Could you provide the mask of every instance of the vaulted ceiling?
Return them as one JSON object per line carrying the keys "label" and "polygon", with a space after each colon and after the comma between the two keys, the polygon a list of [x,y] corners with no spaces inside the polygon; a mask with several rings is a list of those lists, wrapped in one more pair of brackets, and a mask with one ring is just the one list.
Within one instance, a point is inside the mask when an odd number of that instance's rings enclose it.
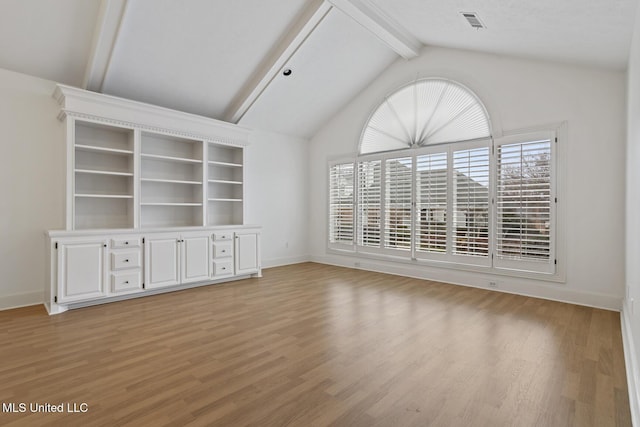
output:
{"label": "vaulted ceiling", "polygon": [[[625,70],[638,0],[447,0],[235,0],[3,0],[0,4],[0,67],[92,90],[237,123],[250,127],[308,137],[397,58],[412,59],[425,44],[580,64],[620,70]],[[486,29],[472,30],[460,12],[476,12]]]}

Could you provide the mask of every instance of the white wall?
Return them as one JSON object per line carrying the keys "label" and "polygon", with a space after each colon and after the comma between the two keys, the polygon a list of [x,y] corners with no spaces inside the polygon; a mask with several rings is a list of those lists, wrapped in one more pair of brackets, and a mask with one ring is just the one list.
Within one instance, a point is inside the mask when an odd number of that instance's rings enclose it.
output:
{"label": "white wall", "polygon": [[0,247],[0,309],[42,303],[45,277],[45,230],[61,228],[64,224],[64,129],[57,120],[58,105],[51,96],[56,85],[52,82],[0,69],[0,140],[2,156],[0,160],[0,235],[3,243]]}
{"label": "white wall", "polygon": [[308,261],[308,241],[307,237],[308,217],[308,140],[274,133],[255,131],[250,138],[250,144],[245,153],[246,166],[245,187],[246,213],[245,223],[262,225],[262,266],[267,267]]}
{"label": "white wall", "polygon": [[[310,142],[310,189],[311,197],[310,249],[312,260],[353,267],[356,261],[364,268],[475,286],[487,287],[489,280],[497,280],[500,290],[615,309],[619,310],[624,292],[624,228],[625,82],[624,73],[545,62],[526,60],[459,50],[427,47],[416,59],[394,63],[315,135]],[[326,254],[327,158],[355,152],[362,128],[371,112],[383,98],[400,86],[417,78],[429,76],[445,77],[461,82],[475,92],[485,104],[490,114],[495,135],[509,131],[567,121],[568,131],[566,174],[566,265],[566,284],[462,272],[449,269],[410,266],[384,262],[362,260]]]}
{"label": "white wall", "polygon": [[639,374],[640,362],[638,345],[640,345],[640,292],[640,7],[637,7],[635,26],[627,73],[628,78],[627,99],[627,152],[626,177],[627,181],[626,196],[626,297],[623,312],[623,332],[625,340],[625,355],[627,363],[627,374],[634,425],[640,425],[639,400],[640,394],[638,388],[640,384],[640,378]]}

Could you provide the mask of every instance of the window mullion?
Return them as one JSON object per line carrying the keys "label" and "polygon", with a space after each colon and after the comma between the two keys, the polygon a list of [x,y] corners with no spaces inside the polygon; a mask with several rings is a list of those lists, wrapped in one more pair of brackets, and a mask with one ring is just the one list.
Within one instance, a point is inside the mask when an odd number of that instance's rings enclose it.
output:
{"label": "window mullion", "polygon": [[412,260],[416,260],[416,247],[415,242],[417,235],[417,224],[416,220],[417,212],[417,185],[416,181],[417,173],[417,160],[415,154],[411,156],[412,163],[411,186],[411,215],[410,228],[411,226],[410,235],[410,255]]}
{"label": "window mullion", "polygon": [[379,229],[380,235],[379,244],[379,248],[385,248],[385,237],[387,232],[386,221],[387,212],[386,211],[386,206],[387,202],[386,195],[386,160],[387,159],[383,158],[380,163],[380,216],[379,214],[380,225]]}
{"label": "window mullion", "polygon": [[490,190],[490,202],[488,224],[488,232],[490,265],[493,269],[495,266],[495,262],[494,260],[496,251],[497,215],[496,205],[497,195],[497,183],[498,179],[497,172],[497,159],[495,142],[492,137],[491,144],[491,149],[489,158],[490,168],[489,174],[490,178],[489,182]]}
{"label": "window mullion", "polygon": [[453,151],[452,147],[447,147],[447,191],[446,224],[446,254],[450,256],[453,254],[453,214],[454,196],[455,192],[453,180]]}

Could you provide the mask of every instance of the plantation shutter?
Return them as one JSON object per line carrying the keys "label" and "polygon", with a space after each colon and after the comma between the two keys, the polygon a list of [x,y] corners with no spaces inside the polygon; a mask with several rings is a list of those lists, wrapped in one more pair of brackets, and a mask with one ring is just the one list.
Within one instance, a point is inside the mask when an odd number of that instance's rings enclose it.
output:
{"label": "plantation shutter", "polygon": [[358,163],[358,181],[357,234],[357,241],[359,246],[380,248],[381,239],[381,210],[382,206],[381,201],[381,160],[374,160],[372,161],[362,161]]}
{"label": "plantation shutter", "polygon": [[402,158],[388,159],[385,163],[385,213],[384,244],[385,248],[394,249],[410,250],[411,246],[412,192],[412,157],[404,157]]}
{"label": "plantation shutter", "polygon": [[329,176],[329,243],[332,245],[354,245],[354,163],[343,163],[341,164],[335,164],[330,167]]}
{"label": "plantation shutter", "polygon": [[447,236],[448,198],[447,194],[448,188],[448,165],[446,152],[441,152],[416,156],[416,189],[415,230],[415,245],[416,257],[420,254],[447,254]]}
{"label": "plantation shutter", "polygon": [[490,156],[488,147],[481,147],[453,152],[453,186],[451,194],[453,198],[452,209],[452,254],[465,256],[482,257],[488,260],[489,254],[489,198]]}
{"label": "plantation shutter", "polygon": [[554,208],[552,186],[552,154],[554,135],[546,134],[511,138],[497,146],[496,232],[496,267],[543,272],[554,272],[553,247]]}

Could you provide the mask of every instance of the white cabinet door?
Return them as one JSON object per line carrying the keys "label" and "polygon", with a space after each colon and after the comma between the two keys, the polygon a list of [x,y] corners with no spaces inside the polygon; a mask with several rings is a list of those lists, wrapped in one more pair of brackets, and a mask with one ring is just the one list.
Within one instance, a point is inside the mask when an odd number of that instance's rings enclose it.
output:
{"label": "white cabinet door", "polygon": [[182,262],[181,265],[181,277],[182,283],[187,283],[208,280],[210,276],[210,244],[209,233],[184,233],[181,237],[180,249]]}
{"label": "white cabinet door", "polygon": [[107,240],[95,240],[68,242],[58,242],[58,263],[57,267],[58,303],[69,303],[95,299],[106,296],[106,252]]}
{"label": "white cabinet door", "polygon": [[145,264],[146,288],[156,288],[176,285],[180,283],[179,252],[179,239],[176,234],[158,234],[146,238],[145,245]]}
{"label": "white cabinet door", "polygon": [[259,270],[259,233],[242,233],[236,232],[235,237],[235,274],[240,275],[253,273],[257,273]]}

